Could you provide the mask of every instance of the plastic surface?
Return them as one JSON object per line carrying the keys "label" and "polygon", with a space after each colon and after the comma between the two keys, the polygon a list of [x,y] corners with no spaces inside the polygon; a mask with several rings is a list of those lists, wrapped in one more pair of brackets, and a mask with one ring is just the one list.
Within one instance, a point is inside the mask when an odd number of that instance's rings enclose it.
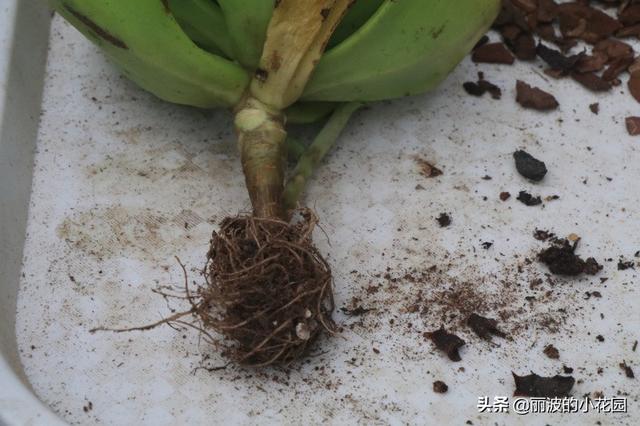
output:
{"label": "plastic surface", "polygon": [[[377,104],[357,114],[309,188],[307,199],[322,220],[315,240],[333,267],[338,308],[374,308],[359,318],[338,310],[335,317],[345,328],[341,335],[321,342],[313,357],[289,371],[201,370],[226,364],[214,349],[199,343],[197,332],[163,327],[151,331],[117,334],[88,332],[94,326],[126,327],[146,324],[187,306],[179,300],[165,300],[151,289],[182,286],[182,271],[173,257],[177,256],[188,266],[189,280],[198,283],[210,235],[219,219],[248,208],[229,112],[206,112],[166,104],[137,89],[106,62],[96,49],[57,17],[53,23],[33,181],[33,189],[17,315],[18,345],[26,374],[37,394],[62,417],[74,424],[406,424],[547,424],[638,424],[638,386],[618,368],[622,360],[637,368],[639,354],[631,349],[639,333],[637,272],[616,270],[618,255],[630,259],[640,247],[637,180],[640,172],[640,139],[627,136],[623,118],[639,110],[623,85],[606,95],[593,95],[569,80],[552,81],[529,65],[477,67],[466,60],[436,92],[424,96]],[[601,391],[606,396],[628,396],[628,414],[517,415],[477,413],[478,396],[511,396],[514,390],[512,371],[524,376],[531,370],[546,376],[562,373],[562,365],[574,367],[575,397]],[[501,325],[514,339],[484,343],[462,326],[457,333],[467,341],[460,363],[451,362],[422,336],[450,320],[427,301],[447,285],[468,289],[472,282],[475,295],[507,306]],[[595,278],[546,280],[544,265],[527,263],[544,244],[531,238],[536,228],[583,237],[578,253],[601,260],[606,269]],[[521,109],[514,101],[516,77],[554,92],[562,106],[548,115]],[[520,147],[546,162],[549,172],[542,184],[532,184],[516,174],[511,153]],[[476,71],[483,70],[487,79],[503,88],[503,99],[473,98],[463,92],[461,82],[476,79]],[[561,198],[528,208],[514,199],[519,190]],[[426,179],[416,158],[429,160],[445,171],[441,177]],[[539,325],[544,314],[563,318],[556,334]],[[442,272],[413,282],[404,275],[428,271],[435,264]],[[454,220],[449,228],[440,228],[434,217],[448,211]],[[541,352],[548,343],[560,349],[560,360],[549,359]],[[445,380],[450,390],[442,396],[431,389],[434,380]],[[528,288],[536,278],[544,279],[543,291]],[[587,105],[600,102],[600,115],[591,114]],[[507,190],[513,197],[504,203],[497,196]],[[586,292],[599,291],[603,297],[586,299]],[[488,308],[481,313],[496,317],[498,312]],[[544,301],[532,304],[528,295]]]}
{"label": "plastic surface", "polygon": [[25,233],[33,163],[33,156],[37,132],[49,29],[49,10],[39,2],[24,2],[1,0],[0,5],[0,425],[53,425],[61,423],[49,408],[42,404],[34,395],[28,384],[20,363],[16,346],[15,331],[16,302]]}

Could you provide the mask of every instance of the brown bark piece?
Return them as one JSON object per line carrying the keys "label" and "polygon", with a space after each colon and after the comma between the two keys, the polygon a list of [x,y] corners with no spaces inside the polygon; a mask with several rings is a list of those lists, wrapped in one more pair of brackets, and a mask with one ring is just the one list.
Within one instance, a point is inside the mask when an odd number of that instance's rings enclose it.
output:
{"label": "brown bark piece", "polygon": [[506,64],[511,65],[515,62],[515,58],[503,43],[488,43],[477,48],[472,54],[472,61],[478,63],[483,63]]}
{"label": "brown bark piece", "polygon": [[525,108],[533,109],[541,111],[544,111],[556,109],[559,105],[555,97],[549,93],[535,87],[533,87],[522,81],[518,80],[516,84],[516,88],[517,94],[516,101]]}

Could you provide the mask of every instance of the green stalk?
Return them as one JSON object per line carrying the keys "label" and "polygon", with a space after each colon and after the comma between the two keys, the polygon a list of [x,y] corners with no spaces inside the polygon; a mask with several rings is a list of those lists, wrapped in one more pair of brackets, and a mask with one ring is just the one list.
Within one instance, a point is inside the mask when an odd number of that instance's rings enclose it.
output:
{"label": "green stalk", "polygon": [[325,125],[309,147],[305,151],[300,158],[289,179],[285,187],[283,195],[283,203],[286,210],[295,208],[305,187],[308,180],[323,159],[333,146],[342,131],[348,122],[353,113],[364,105],[358,102],[341,104],[332,114]]}
{"label": "green stalk", "polygon": [[298,139],[288,135],[285,142],[287,151],[288,161],[291,163],[296,163],[304,153],[306,149],[306,145]]}

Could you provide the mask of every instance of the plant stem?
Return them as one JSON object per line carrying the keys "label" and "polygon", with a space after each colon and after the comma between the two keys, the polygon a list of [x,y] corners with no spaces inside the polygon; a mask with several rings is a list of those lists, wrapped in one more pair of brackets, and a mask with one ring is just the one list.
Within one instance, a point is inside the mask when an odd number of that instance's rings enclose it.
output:
{"label": "plant stem", "polygon": [[307,147],[301,141],[296,138],[292,137],[289,134],[286,139],[286,144],[288,160],[290,163],[294,163],[298,161],[305,151]]}
{"label": "plant stem", "polygon": [[284,190],[283,203],[286,210],[292,209],[296,206],[309,178],[334,144],[354,112],[358,110],[364,104],[357,102],[341,104],[332,114],[325,125],[312,143],[301,156],[288,181]]}
{"label": "plant stem", "polygon": [[236,111],[235,124],[238,135],[238,143],[248,192],[252,203],[254,217],[264,217],[281,218],[285,215],[282,206],[282,197],[285,171],[286,167],[286,132],[284,128],[284,117],[281,112],[249,96],[239,106]]}

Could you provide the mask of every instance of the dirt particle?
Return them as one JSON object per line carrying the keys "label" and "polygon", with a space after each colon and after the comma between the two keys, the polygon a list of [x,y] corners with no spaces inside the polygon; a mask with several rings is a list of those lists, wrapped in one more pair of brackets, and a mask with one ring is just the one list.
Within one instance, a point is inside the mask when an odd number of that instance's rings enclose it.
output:
{"label": "dirt particle", "polygon": [[545,163],[537,159],[523,150],[516,150],[513,154],[517,171],[524,177],[533,181],[538,182],[542,180],[547,175],[547,169]]}
{"label": "dirt particle", "polygon": [[365,308],[361,306],[357,306],[353,308],[346,308],[344,307],[339,309],[346,315],[349,316],[355,316],[353,317],[361,316],[371,311],[373,311],[373,309]]}
{"label": "dirt particle", "polygon": [[602,268],[594,258],[589,258],[585,261],[577,255],[575,253],[578,241],[571,245],[568,240],[555,240],[551,246],[545,249],[538,254],[538,260],[547,265],[550,271],[554,274],[560,275],[575,276],[584,273],[591,275],[597,274]]}
{"label": "dirt particle", "polygon": [[525,191],[520,191],[517,200],[521,202],[527,206],[536,206],[542,204],[542,200],[540,196],[534,196],[529,193]]}
{"label": "dirt particle", "polygon": [[420,168],[420,174],[425,177],[430,178],[441,176],[444,172],[431,163],[424,159],[420,157],[415,157],[416,162]]}
{"label": "dirt particle", "polygon": [[445,353],[451,361],[457,362],[461,361],[459,350],[465,343],[465,341],[454,334],[448,333],[442,325],[441,328],[433,332],[425,332],[422,336],[431,340],[437,348]]}
{"label": "dirt particle", "polygon": [[449,214],[442,212],[436,219],[440,227],[447,227],[452,224],[452,220]]}
{"label": "dirt particle", "polygon": [[505,333],[498,329],[497,324],[497,320],[483,317],[473,312],[467,319],[467,325],[480,337],[485,340],[491,341],[493,335],[503,338],[508,337]]}
{"label": "dirt particle", "polygon": [[544,348],[543,352],[548,358],[553,359],[558,359],[561,357],[557,348],[551,344],[549,344]]}
{"label": "dirt particle", "polygon": [[533,235],[536,240],[541,241],[546,241],[550,239],[554,239],[555,238],[555,234],[549,231],[545,230],[536,229]]}
{"label": "dirt particle", "polygon": [[622,271],[630,269],[635,269],[635,262],[633,261],[625,260],[622,258],[618,260],[617,269],[620,271]]}
{"label": "dirt particle", "polygon": [[489,93],[493,99],[497,100],[501,99],[502,93],[500,88],[494,84],[484,79],[484,75],[481,73],[478,74],[479,78],[477,82],[467,82],[463,83],[463,87],[466,92],[470,95],[478,97],[482,97],[485,93]]}
{"label": "dirt particle", "polygon": [[446,393],[448,390],[448,385],[444,382],[439,380],[434,382],[433,383],[433,391],[436,393]]}
{"label": "dirt particle", "polygon": [[630,366],[625,363],[627,362],[623,360],[623,362],[619,364],[620,368],[624,371],[626,377],[629,378],[635,378],[634,372]]}

